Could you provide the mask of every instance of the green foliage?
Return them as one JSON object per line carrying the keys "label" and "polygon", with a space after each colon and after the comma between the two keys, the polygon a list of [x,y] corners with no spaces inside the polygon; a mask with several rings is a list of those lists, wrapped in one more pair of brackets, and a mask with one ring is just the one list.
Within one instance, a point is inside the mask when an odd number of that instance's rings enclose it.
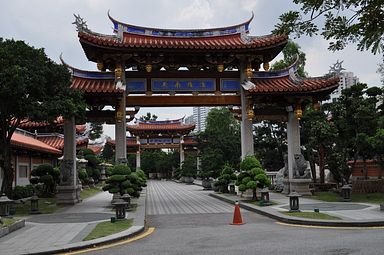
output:
{"label": "green foliage", "polygon": [[78,176],[80,180],[83,184],[86,184],[88,179],[88,174],[86,170],[87,169],[80,169],[78,172]]}
{"label": "green foliage", "polygon": [[10,140],[14,132],[21,122],[27,120],[53,122],[59,115],[69,118],[73,116],[80,118],[85,114],[85,104],[80,93],[70,88],[70,74],[65,66],[56,64],[46,56],[43,49],[36,49],[28,45],[22,41],[6,40],[0,38],[0,127],[1,131],[0,144],[0,164],[4,172],[2,187],[1,191],[10,195],[12,189],[13,175],[13,170],[11,166]]}
{"label": "green foliage", "polygon": [[229,164],[225,164],[218,179],[215,184],[215,185],[220,187],[220,191],[223,192],[228,192],[228,186],[229,184],[237,179],[237,176],[235,175],[233,167],[232,168]]}
{"label": "green foliage", "polygon": [[242,171],[237,177],[236,183],[239,187],[239,190],[243,192],[248,189],[252,189],[253,193],[253,200],[257,200],[256,193],[256,188],[263,188],[268,186],[271,184],[269,179],[266,175],[265,171],[261,167],[260,162],[253,156],[248,156],[241,162],[240,166]]}
{"label": "green foliage", "polygon": [[307,74],[304,69],[305,65],[306,57],[305,53],[300,50],[300,46],[296,43],[290,40],[289,40],[287,44],[282,51],[284,58],[272,64],[271,69],[272,70],[281,70],[287,68],[293,64],[294,64],[298,57],[298,67],[297,71],[298,75],[302,77],[306,77],[308,75]]}
{"label": "green foliage", "polygon": [[122,195],[126,193],[134,197],[139,197],[142,187],[146,186],[146,178],[144,173],[140,170],[137,172],[132,171],[128,166],[123,164],[120,164],[113,167],[111,174],[106,181],[106,185],[103,188],[104,191],[108,191],[111,193],[119,193]]}
{"label": "green foliage", "polygon": [[254,168],[261,168],[261,164],[260,164],[259,160],[257,160],[255,156],[246,156],[242,162],[240,164],[240,169],[243,171],[249,171]]}
{"label": "green foliage", "polygon": [[284,123],[272,121],[264,121],[255,126],[254,146],[256,157],[260,159],[263,167],[269,171],[276,171],[280,169],[284,166],[284,161],[283,157],[287,152],[287,146],[286,142],[287,138],[286,133],[286,124]]}
{"label": "green foliage", "polygon": [[91,123],[89,134],[89,137],[92,141],[93,140],[97,139],[101,137],[101,134],[103,134],[103,130],[102,123]]}
{"label": "green foliage", "polygon": [[147,112],[146,115],[144,115],[140,116],[139,120],[144,121],[156,121],[158,117],[157,115],[153,114],[152,114],[149,112]]}
{"label": "green foliage", "polygon": [[206,129],[198,135],[199,149],[201,153],[201,171],[205,177],[210,177],[217,178],[226,163],[238,168],[241,151],[240,140],[240,128],[239,124],[235,119],[230,111],[226,108],[215,108],[211,109],[207,117],[207,122]]}
{"label": "green foliage", "polygon": [[142,170],[146,173],[161,173],[167,177],[171,177],[172,170],[179,166],[179,152],[172,152],[168,153],[161,150],[149,150],[141,152],[141,166]]}
{"label": "green foliage", "polygon": [[25,186],[15,186],[12,192],[12,199],[16,200],[18,199],[30,197],[33,195],[34,191],[34,187],[31,185],[27,185]]}
{"label": "green foliage", "polygon": [[[357,43],[357,48],[362,51],[370,49],[375,54],[383,50],[384,18],[383,6],[382,1],[372,1],[360,0],[344,1],[322,0],[317,1],[309,0],[294,0],[294,3],[300,5],[301,12],[297,11],[288,11],[280,16],[280,23],[275,26],[274,33],[283,34],[294,34],[297,38],[305,34],[311,36],[316,35],[321,28],[321,34],[326,40],[330,41],[329,49],[334,51],[344,49],[348,43]],[[325,18],[324,26],[320,27],[314,21],[319,18]]]}
{"label": "green foliage", "polygon": [[48,193],[54,193],[55,191],[56,185],[57,185],[59,181],[60,171],[58,168],[54,168],[52,165],[48,164],[41,164],[36,168],[31,171],[31,178],[30,180],[31,184],[36,184],[40,183],[44,184],[45,192]]}
{"label": "green foliage", "polygon": [[182,164],[181,171],[181,176],[186,177],[196,177],[197,169],[196,161],[196,157],[191,155],[188,155]]}
{"label": "green foliage", "polygon": [[106,160],[110,162],[113,161],[114,157],[114,151],[112,146],[108,143],[107,142],[104,146],[103,150],[101,154],[101,157]]}

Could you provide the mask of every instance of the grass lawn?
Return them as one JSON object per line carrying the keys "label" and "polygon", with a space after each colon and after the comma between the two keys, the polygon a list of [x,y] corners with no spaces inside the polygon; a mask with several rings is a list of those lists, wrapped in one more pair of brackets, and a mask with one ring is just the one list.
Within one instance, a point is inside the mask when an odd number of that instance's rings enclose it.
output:
{"label": "grass lawn", "polygon": [[106,236],[120,232],[126,230],[130,227],[132,226],[133,220],[134,219],[128,219],[124,220],[118,220],[114,223],[109,222],[111,221],[102,222],[96,225],[96,226],[88,236],[83,239],[83,241],[91,240],[94,239]]}
{"label": "grass lawn", "polygon": [[19,219],[17,218],[3,218],[5,217],[2,218],[3,224],[4,225],[0,225],[0,229],[2,227],[8,226],[14,223]]}
{"label": "grass lawn", "polygon": [[280,212],[286,215],[291,216],[303,218],[314,219],[332,220],[340,220],[340,218],[323,213],[311,212]]}
{"label": "grass lawn", "polygon": [[[352,192],[351,197],[352,202],[363,202],[376,204],[380,204],[384,203],[384,193],[353,193]],[[311,198],[320,200],[328,202],[340,202],[341,198],[339,194],[332,192],[316,192],[315,195],[310,197]]]}
{"label": "grass lawn", "polygon": [[102,191],[102,187],[100,186],[94,186],[96,187],[87,188],[82,190],[80,194],[80,198],[83,200],[87,198],[91,197],[98,193]]}
{"label": "grass lawn", "polygon": [[[54,198],[40,198],[38,202],[39,204],[39,211],[42,213],[46,214],[53,213],[59,210],[64,207],[56,204],[56,199]],[[10,207],[14,209],[15,209],[16,214],[14,214],[18,216],[21,215],[28,215],[30,214],[31,202],[27,201],[23,204],[14,204]]]}

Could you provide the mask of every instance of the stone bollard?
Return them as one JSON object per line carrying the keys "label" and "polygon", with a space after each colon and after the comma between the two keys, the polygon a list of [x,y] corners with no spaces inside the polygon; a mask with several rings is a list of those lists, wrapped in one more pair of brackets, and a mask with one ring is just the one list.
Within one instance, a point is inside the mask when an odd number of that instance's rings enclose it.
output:
{"label": "stone bollard", "polygon": [[343,187],[342,185],[341,192],[342,201],[345,202],[351,202],[351,196],[350,198],[351,193],[351,189],[353,189],[348,185],[344,185]]}
{"label": "stone bollard", "polygon": [[30,214],[40,214],[41,212],[39,210],[39,202],[38,204],[39,199],[37,195],[36,194],[35,192],[31,198],[31,207]]}

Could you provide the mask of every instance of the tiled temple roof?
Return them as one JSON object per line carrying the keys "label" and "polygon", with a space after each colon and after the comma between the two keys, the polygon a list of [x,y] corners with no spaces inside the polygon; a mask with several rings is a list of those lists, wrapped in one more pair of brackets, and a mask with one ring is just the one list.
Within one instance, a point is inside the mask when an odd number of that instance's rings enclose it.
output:
{"label": "tiled temple roof", "polygon": [[282,35],[249,36],[249,25],[253,18],[253,13],[250,19],[240,24],[231,26],[217,28],[203,29],[167,29],[144,27],[120,22],[113,18],[108,14],[113,23],[115,35],[105,35],[93,32],[86,26],[81,23],[78,24],[78,36],[81,42],[87,44],[110,48],[128,48],[135,49],[139,48],[144,49],[154,48],[163,49],[181,49],[204,50],[223,50],[246,49],[256,49],[269,48],[277,45],[286,43],[289,36]]}
{"label": "tiled temple roof", "polygon": [[11,145],[14,147],[22,148],[24,149],[53,154],[59,155],[63,153],[58,149],[50,145],[32,137],[28,136],[18,133],[14,133],[12,136],[11,141]]}
{"label": "tiled temple roof", "polygon": [[177,119],[179,120],[158,121],[138,121],[138,123],[134,125],[127,125],[127,130],[132,132],[137,131],[187,131],[191,131],[195,128],[195,124],[184,124],[181,119]]}
{"label": "tiled temple roof", "polygon": [[[37,137],[37,139],[44,143],[49,145],[60,150],[62,150],[64,147],[64,138],[62,135],[56,134],[52,134],[48,135],[41,135]],[[79,146],[87,144],[89,139],[87,138],[89,137],[80,137],[76,139],[76,145]]]}

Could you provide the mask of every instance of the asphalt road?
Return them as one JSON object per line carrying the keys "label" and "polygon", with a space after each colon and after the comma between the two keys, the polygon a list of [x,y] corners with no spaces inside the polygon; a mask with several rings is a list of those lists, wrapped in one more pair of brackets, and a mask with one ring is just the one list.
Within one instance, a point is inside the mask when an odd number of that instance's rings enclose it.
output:
{"label": "asphalt road", "polygon": [[[359,254],[384,254],[384,229],[357,229],[311,228],[282,225],[268,218],[242,210],[242,214],[245,224],[237,226],[228,224],[232,221],[232,213],[227,212],[227,208],[219,206],[211,200],[215,213],[180,213],[181,209],[172,214],[172,210],[152,210],[152,214],[147,216],[148,225],[155,228],[154,233],[144,238],[125,245],[116,246],[111,248],[87,253],[88,254],[110,254],[117,255],[136,254],[140,255],[171,254],[272,254],[317,254],[336,255]],[[183,196],[176,196],[170,189],[168,195],[164,196],[165,190],[171,188],[180,194],[180,189],[191,199],[209,201],[214,198],[207,198],[207,192],[201,192],[199,187],[164,182],[166,183],[149,183],[149,190],[156,190],[162,192],[164,201],[151,197],[159,203],[163,203],[164,208],[167,203],[177,207],[183,207]],[[152,185],[162,185],[155,189]],[[206,207],[203,211],[209,211]]]}

